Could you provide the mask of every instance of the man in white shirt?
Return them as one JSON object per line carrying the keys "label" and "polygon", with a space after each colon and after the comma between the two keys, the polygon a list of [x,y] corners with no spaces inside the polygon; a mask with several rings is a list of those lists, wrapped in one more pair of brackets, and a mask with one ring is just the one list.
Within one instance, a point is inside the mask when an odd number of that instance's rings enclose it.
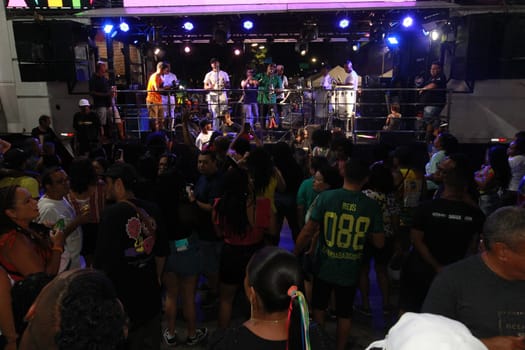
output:
{"label": "man in white shirt", "polygon": [[195,144],[198,149],[202,151],[204,146],[210,141],[211,136],[213,132],[212,125],[211,121],[207,119],[202,119],[199,124],[201,131],[197,137],[195,141]]}
{"label": "man in white shirt", "polygon": [[212,58],[210,62],[212,70],[205,75],[204,82],[204,89],[210,91],[207,97],[209,110],[212,114],[213,122],[213,127],[216,131],[220,129],[220,121],[218,117],[219,115],[228,110],[228,103],[226,91],[219,91],[217,90],[230,89],[230,84],[229,75],[220,69],[220,63],[218,59]]}
{"label": "man in white shirt", "polygon": [[358,87],[358,76],[357,72],[353,69],[352,62],[348,60],[345,65],[344,68],[346,73],[348,74],[346,78],[345,77],[344,85],[349,85],[354,89],[352,90],[357,91]]}
{"label": "man in white shirt", "polygon": [[81,225],[89,222],[89,211],[77,216],[73,208],[65,198],[70,189],[69,184],[69,179],[64,170],[59,167],[54,167],[45,171],[42,177],[42,184],[45,190],[45,193],[38,202],[38,207],[40,215],[38,219],[38,223],[44,223],[54,225],[58,222],[63,219],[64,223],[63,229],[66,239],[59,269],[59,272],[81,267],[81,261],[80,256],[82,245],[82,232]]}
{"label": "man in white shirt", "polygon": [[[168,66],[167,70],[165,70],[161,76],[161,79],[163,83],[163,88],[169,91],[169,95],[162,95],[162,105],[166,107],[163,108],[164,114],[165,119],[173,120],[175,115],[175,96],[174,92],[170,91],[170,90],[175,88],[179,83],[176,75],[171,72],[171,66],[169,63],[165,62]],[[169,109],[168,106],[168,100],[169,102]],[[172,124],[170,121],[170,126]]]}

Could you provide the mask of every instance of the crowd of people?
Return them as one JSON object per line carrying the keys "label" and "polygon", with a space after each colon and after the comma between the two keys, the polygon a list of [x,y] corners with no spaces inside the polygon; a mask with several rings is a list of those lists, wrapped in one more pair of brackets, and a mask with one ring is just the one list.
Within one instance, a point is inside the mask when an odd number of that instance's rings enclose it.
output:
{"label": "crowd of people", "polygon": [[[435,313],[461,322],[489,349],[525,349],[525,309],[521,297],[525,289],[525,225],[525,132],[519,132],[509,145],[497,144],[487,146],[486,159],[477,172],[454,135],[442,131],[433,140],[430,154],[425,147],[378,144],[371,154],[356,154],[351,140],[340,130],[302,129],[291,141],[265,145],[247,118],[234,123],[228,111],[222,125],[214,125],[213,120],[201,116],[200,133],[194,138],[189,129],[191,111],[183,112],[181,138],[170,139],[161,131],[151,133],[142,145],[114,147],[93,142],[89,133],[105,135],[99,113],[91,113],[89,101],[82,99],[74,123],[79,128],[89,128],[77,158],[65,165],[53,150],[56,139],[47,116],[42,116],[33,136],[16,145],[1,140],[0,201],[0,327],[4,349],[31,349],[39,340],[50,349],[80,349],[86,343],[98,344],[101,349],[159,349],[162,341],[169,346],[208,344],[210,349],[269,349],[346,348],[354,310],[370,315],[369,272],[373,260],[382,299],[382,313],[400,316],[405,313]],[[212,70],[204,81],[213,98],[221,99],[220,87],[228,87],[217,60],[211,60]],[[198,307],[217,306],[217,331],[213,334],[197,322]],[[338,319],[334,345],[323,331],[328,311]],[[285,218],[293,239],[292,252],[278,248]],[[392,301],[390,267],[400,271],[399,302]],[[238,297],[244,300],[246,321],[240,325],[231,322]],[[284,98],[276,88],[279,78],[270,66],[258,84],[275,84],[275,98]],[[156,106],[149,109],[158,129],[164,112]],[[177,333],[179,306],[184,317],[184,335]],[[197,289],[207,287],[206,299],[197,304]],[[248,71],[246,86],[256,82]],[[160,65],[158,73],[167,72],[168,65]],[[106,101],[102,107],[111,109],[111,102]],[[159,76],[151,84],[162,85]],[[52,308],[59,308],[59,314],[49,313]],[[110,88],[104,98],[114,96]]]}

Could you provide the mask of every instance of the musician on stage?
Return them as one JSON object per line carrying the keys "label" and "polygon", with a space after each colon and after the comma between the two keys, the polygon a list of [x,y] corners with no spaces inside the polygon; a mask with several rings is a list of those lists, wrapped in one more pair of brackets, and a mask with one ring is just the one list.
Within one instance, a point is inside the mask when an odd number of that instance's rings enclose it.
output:
{"label": "musician on stage", "polygon": [[210,91],[207,97],[208,103],[208,108],[212,115],[213,119],[213,130],[220,130],[220,121],[219,116],[228,110],[228,103],[226,91],[219,91],[230,88],[230,80],[227,72],[220,70],[220,63],[218,59],[212,58],[210,62],[212,70],[205,75],[204,82],[204,89]]}
{"label": "musician on stage", "polygon": [[266,72],[264,73],[257,74],[256,78],[259,82],[258,87],[258,91],[259,91],[257,100],[260,106],[260,114],[262,118],[268,117],[268,125],[279,125],[278,120],[276,104],[277,99],[277,95],[280,91],[282,84],[280,77],[275,74],[276,64],[268,64]]}
{"label": "musician on stage", "polygon": [[345,77],[344,85],[349,85],[354,89],[352,90],[357,91],[358,87],[358,75],[356,71],[353,68],[352,62],[349,59],[345,64],[344,69],[347,74],[348,74],[346,78]]}
{"label": "musician on stage", "polygon": [[164,111],[162,103],[162,96],[160,91],[163,90],[162,75],[168,73],[168,65],[162,61],[157,64],[156,71],[150,77],[148,81],[146,102],[147,106],[150,125],[151,131],[158,131],[164,129]]}

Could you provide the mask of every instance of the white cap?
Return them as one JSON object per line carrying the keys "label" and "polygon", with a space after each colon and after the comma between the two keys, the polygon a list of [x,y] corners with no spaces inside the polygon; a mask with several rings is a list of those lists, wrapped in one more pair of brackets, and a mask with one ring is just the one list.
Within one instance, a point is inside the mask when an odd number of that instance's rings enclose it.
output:
{"label": "white cap", "polygon": [[374,342],[367,347],[367,350],[374,348],[389,350],[453,350],[457,349],[466,350],[487,350],[486,346],[478,339],[474,337],[466,326],[459,322],[439,315],[429,314],[405,313],[389,331],[385,339]]}
{"label": "white cap", "polygon": [[80,107],[90,106],[90,102],[86,99],[80,99],[78,105]]}

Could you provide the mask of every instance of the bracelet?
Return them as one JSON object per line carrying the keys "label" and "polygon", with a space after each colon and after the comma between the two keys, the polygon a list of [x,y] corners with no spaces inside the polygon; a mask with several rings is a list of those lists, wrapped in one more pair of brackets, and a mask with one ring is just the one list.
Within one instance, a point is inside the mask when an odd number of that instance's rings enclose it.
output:
{"label": "bracelet", "polygon": [[58,252],[62,253],[64,252],[64,248],[63,247],[55,246],[54,246],[50,249],[53,251],[60,251]]}

